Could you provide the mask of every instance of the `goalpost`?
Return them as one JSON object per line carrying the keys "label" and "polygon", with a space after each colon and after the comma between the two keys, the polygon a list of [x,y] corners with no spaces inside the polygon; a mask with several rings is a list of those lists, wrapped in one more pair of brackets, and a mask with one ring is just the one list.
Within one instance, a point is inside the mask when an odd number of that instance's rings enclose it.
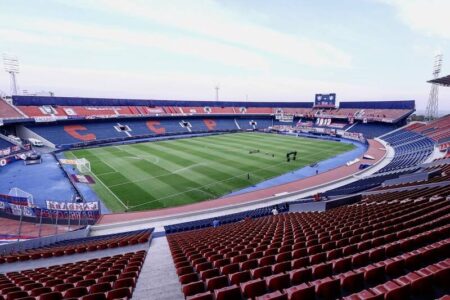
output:
{"label": "goalpost", "polygon": [[90,163],[87,159],[83,158],[79,159],[76,159],[76,166],[77,170],[81,173],[87,173],[91,172],[91,168]]}

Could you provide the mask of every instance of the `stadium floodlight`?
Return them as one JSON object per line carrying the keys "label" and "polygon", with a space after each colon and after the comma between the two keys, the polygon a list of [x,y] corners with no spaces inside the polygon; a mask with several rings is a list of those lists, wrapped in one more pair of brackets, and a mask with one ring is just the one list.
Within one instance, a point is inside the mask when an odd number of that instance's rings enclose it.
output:
{"label": "stadium floodlight", "polygon": [[220,89],[219,85],[217,85],[215,86],[216,96],[216,101],[219,101],[219,89]]}
{"label": "stadium floodlight", "polygon": [[[426,119],[430,121],[436,119],[438,116],[438,101],[439,95],[438,97],[439,88],[438,84],[432,83],[426,110]],[[435,59],[433,69],[433,78],[436,79],[439,77],[441,71],[443,58],[443,55],[439,53],[435,57]]]}
{"label": "stadium floodlight", "polygon": [[17,57],[12,55],[4,54],[3,55],[3,60],[5,71],[10,74],[11,84],[11,94],[13,95],[17,95],[17,89],[16,76],[19,72],[19,62]]}

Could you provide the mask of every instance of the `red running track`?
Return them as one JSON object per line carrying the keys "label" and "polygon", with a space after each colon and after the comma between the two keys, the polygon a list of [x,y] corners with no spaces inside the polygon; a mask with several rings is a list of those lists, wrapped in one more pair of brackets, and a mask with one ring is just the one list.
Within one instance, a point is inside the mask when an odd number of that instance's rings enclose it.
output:
{"label": "red running track", "polygon": [[[359,165],[364,162],[361,155],[361,161],[350,166],[345,165],[328,171],[321,174],[273,187],[218,199],[214,199],[187,205],[147,211],[108,214],[102,215],[97,224],[108,224],[146,218],[159,217],[203,210],[247,202],[270,197],[276,194],[287,192],[287,193],[309,188],[337,180],[341,178],[346,177],[359,171]],[[376,159],[370,162],[375,164],[384,157],[386,151],[384,147],[380,142],[373,140],[369,140],[369,147],[365,154],[373,156]]]}

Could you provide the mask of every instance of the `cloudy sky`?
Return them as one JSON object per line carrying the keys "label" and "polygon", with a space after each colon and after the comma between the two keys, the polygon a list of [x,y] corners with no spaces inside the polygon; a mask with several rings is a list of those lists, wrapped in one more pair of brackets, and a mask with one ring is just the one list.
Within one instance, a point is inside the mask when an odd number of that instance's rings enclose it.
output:
{"label": "cloudy sky", "polygon": [[[431,78],[434,55],[438,52],[444,53],[443,75],[450,74],[450,1],[444,0],[244,0],[135,0],[32,0],[0,0],[0,52],[16,55],[20,61],[19,88],[31,92],[51,90],[60,96],[116,97],[158,99],[187,99],[214,100],[214,86],[220,85],[220,100],[281,101],[312,101],[314,93],[336,92],[340,101],[416,99],[419,111],[425,108],[430,88],[426,81]],[[450,111],[450,88],[440,88],[441,110]],[[2,71],[0,75],[0,90],[9,94],[9,75]]]}

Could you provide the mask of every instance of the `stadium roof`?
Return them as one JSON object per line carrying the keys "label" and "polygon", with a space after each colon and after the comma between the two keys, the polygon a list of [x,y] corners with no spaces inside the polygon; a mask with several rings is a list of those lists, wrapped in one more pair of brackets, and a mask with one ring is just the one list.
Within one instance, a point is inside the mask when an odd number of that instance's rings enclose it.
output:
{"label": "stadium roof", "polygon": [[449,75],[435,79],[427,81],[428,83],[432,83],[441,85],[446,86],[450,86],[450,75]]}

